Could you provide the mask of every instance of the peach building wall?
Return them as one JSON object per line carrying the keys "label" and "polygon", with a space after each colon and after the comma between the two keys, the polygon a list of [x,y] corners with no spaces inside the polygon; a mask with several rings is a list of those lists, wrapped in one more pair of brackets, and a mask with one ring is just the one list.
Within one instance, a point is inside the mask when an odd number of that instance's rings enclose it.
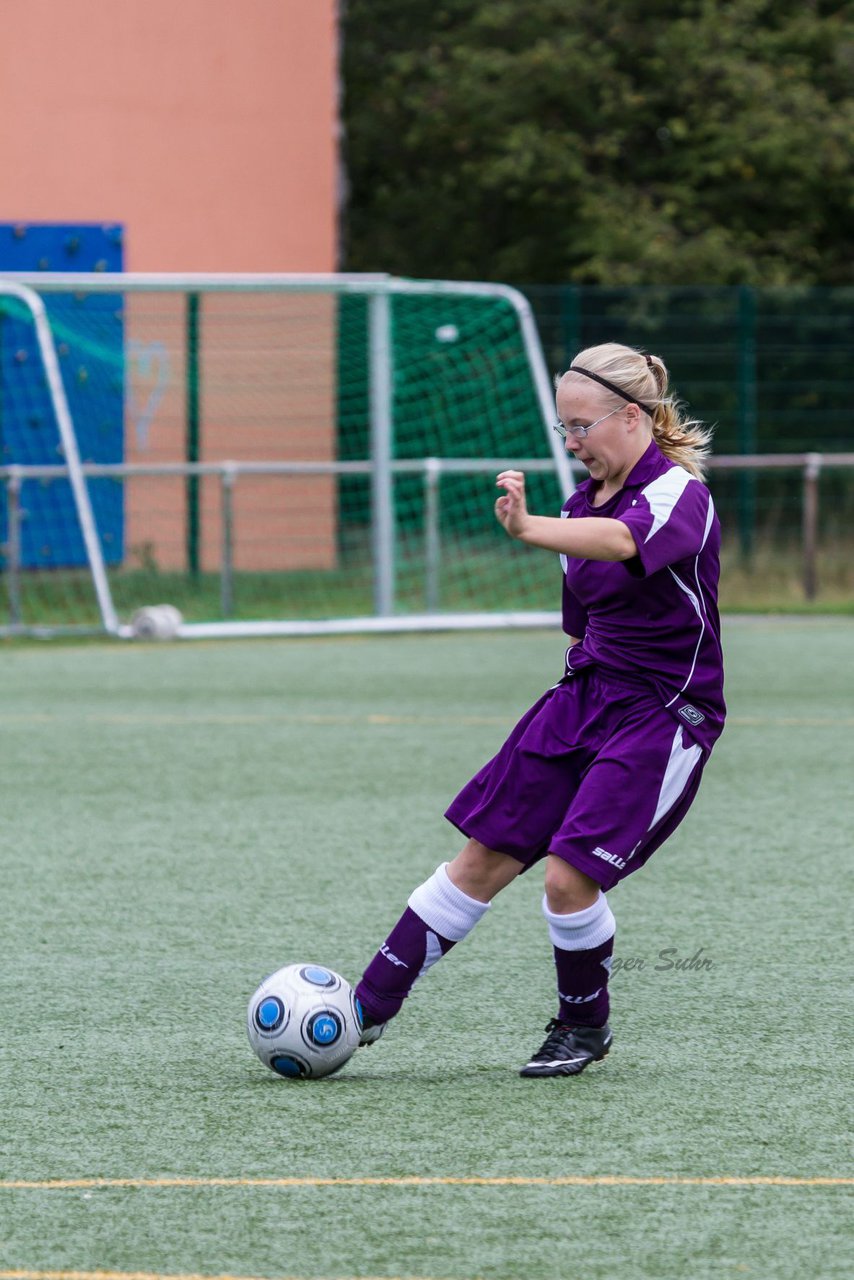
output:
{"label": "peach building wall", "polygon": [[[125,228],[125,269],[133,271],[333,271],[336,257],[337,106],[336,15],[332,0],[0,0],[0,222],[120,222]],[[232,335],[240,354],[228,351],[228,326],[218,321],[224,349],[205,351],[204,342],[225,303],[202,299],[202,458],[331,458],[334,450],[334,316],[327,300],[280,307],[274,324],[263,310]],[[179,460],[184,453],[182,319],[173,301],[158,309],[131,300],[126,313],[126,444],[128,461]],[[333,485],[322,481],[300,486],[296,501],[282,502],[269,482],[237,489],[238,564],[264,569],[333,562],[335,521]],[[134,555],[142,548],[165,566],[182,560],[182,486],[137,481],[127,486],[127,545]],[[214,568],[219,554],[218,504],[212,485],[202,486],[203,565]],[[259,403],[265,360],[272,370],[270,390]],[[291,350],[295,333],[311,337],[311,348],[304,341]]]}
{"label": "peach building wall", "polygon": [[123,222],[127,229],[125,269],[137,271],[329,271],[335,264],[336,33],[333,0],[0,0],[0,217],[7,220]]}

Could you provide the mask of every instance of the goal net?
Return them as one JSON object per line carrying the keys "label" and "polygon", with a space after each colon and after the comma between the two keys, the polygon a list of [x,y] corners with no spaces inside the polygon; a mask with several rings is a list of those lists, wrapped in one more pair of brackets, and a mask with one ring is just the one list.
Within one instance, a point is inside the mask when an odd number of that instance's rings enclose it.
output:
{"label": "goal net", "polygon": [[[510,541],[494,520],[495,472],[509,465],[526,471],[532,508],[554,513],[573,483],[561,442],[552,431],[553,391],[530,311],[522,295],[501,286],[406,281],[386,277],[82,276],[40,274],[0,282],[0,490],[6,611],[0,630],[45,632],[94,627],[129,636],[151,606],[170,605],[183,617],[179,635],[249,634],[554,622],[560,582],[558,564]],[[41,340],[33,308],[19,296],[29,288],[44,302]]]}

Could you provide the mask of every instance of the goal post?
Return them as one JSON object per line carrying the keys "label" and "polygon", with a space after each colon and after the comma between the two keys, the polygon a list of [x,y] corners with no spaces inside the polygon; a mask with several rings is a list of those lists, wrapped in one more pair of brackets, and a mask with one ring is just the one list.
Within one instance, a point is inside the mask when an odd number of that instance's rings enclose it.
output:
{"label": "goal post", "polygon": [[[181,637],[554,623],[559,579],[504,536],[492,517],[495,470],[524,465],[539,509],[553,510],[572,488],[570,463],[555,432],[553,389],[530,308],[523,294],[506,286],[345,275],[7,275],[6,297],[34,294],[40,345],[51,343],[50,409],[59,448],[30,455],[32,399],[22,392],[27,370],[15,360],[16,335],[0,320],[0,499],[5,495],[7,615],[0,630],[63,630],[92,623],[82,600],[85,571],[94,585],[101,630],[128,637],[134,614],[150,605],[170,604],[182,613]],[[75,563],[68,536],[54,527],[40,541],[37,525],[50,523],[26,493],[71,484],[86,564]],[[22,528],[46,561],[17,551]],[[78,583],[81,600],[58,588],[62,576]]]}
{"label": "goal post", "polygon": [[[5,311],[20,325],[31,325],[40,364],[32,376],[35,383],[42,382],[51,407],[57,438],[53,446],[55,454],[63,459],[62,467],[73,497],[72,523],[76,520],[82,539],[103,629],[110,634],[119,633],[119,623],[113,604],[100,541],[86,481],[83,474],[76,436],[45,305],[36,291],[24,284],[0,279],[0,305],[7,300]],[[12,631],[26,630],[26,625],[20,617],[21,597],[19,586],[21,563],[20,515],[22,483],[29,473],[26,464],[7,463],[11,450],[8,424],[3,422],[3,460],[9,480],[5,513],[7,527],[5,565],[11,618],[6,627]],[[22,367],[31,353],[26,347],[17,347],[14,359]],[[10,407],[16,397],[8,395]]]}
{"label": "goal post", "polygon": [[[554,418],[554,396],[533,317],[526,299],[519,291],[505,286],[391,280],[371,290],[369,304],[371,454],[374,507],[374,562],[376,567],[374,609],[376,617],[390,617],[394,612],[393,468],[395,435],[394,422],[394,357],[390,301],[393,295],[435,299],[444,297],[506,299],[517,317],[535,393],[541,410],[556,473],[564,495],[572,491],[573,483],[568,460],[556,434],[549,431]],[[455,325],[447,325],[440,338],[441,342],[456,342],[460,337]],[[434,478],[441,474],[441,462],[436,458],[425,459],[425,472],[429,463]]]}

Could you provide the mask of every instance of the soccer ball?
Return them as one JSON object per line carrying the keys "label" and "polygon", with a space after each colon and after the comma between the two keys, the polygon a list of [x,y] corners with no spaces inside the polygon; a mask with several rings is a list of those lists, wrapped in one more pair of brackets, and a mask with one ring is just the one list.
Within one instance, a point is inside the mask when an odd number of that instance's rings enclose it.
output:
{"label": "soccer ball", "polygon": [[314,964],[291,964],[275,972],[264,981],[249,1000],[247,1030],[250,1044],[261,1061],[280,1076],[290,1079],[318,1078],[328,1075],[344,1066],[359,1046],[362,1027],[360,1011],[352,989],[345,979],[327,967]]}
{"label": "soccer ball", "polygon": [[168,604],[140,608],[133,614],[130,625],[131,633],[135,639],[150,640],[170,640],[175,639],[183,622],[183,617],[178,609]]}

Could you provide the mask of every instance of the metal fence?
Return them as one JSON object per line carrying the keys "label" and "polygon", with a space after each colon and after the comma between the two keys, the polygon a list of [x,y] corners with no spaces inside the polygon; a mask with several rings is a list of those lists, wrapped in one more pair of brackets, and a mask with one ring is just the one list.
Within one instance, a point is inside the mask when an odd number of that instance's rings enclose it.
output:
{"label": "metal fence", "polygon": [[[235,491],[244,477],[362,476],[370,483],[373,467],[370,461],[332,462],[306,461],[270,462],[225,461],[216,463],[130,464],[83,464],[82,471],[87,480],[110,479],[122,482],[138,477],[213,478],[218,481],[220,501],[219,607],[223,620],[236,617],[236,553],[239,534],[234,517]],[[713,489],[715,475],[789,471],[799,476],[801,492],[800,545],[800,574],[804,600],[816,600],[820,583],[821,478],[831,472],[854,472],[854,452],[824,453],[812,452],[769,455],[717,455],[709,459]],[[554,475],[553,462],[544,459],[470,458],[425,457],[390,462],[392,476],[420,476],[423,496],[422,553],[426,614],[441,613],[442,576],[448,561],[442,531],[441,481],[445,477],[493,474],[511,465],[532,474]],[[6,488],[7,538],[5,549],[5,576],[8,604],[8,624],[13,630],[22,627],[21,584],[26,571],[21,562],[21,528],[26,515],[21,503],[21,487],[28,481],[49,482],[68,479],[67,467],[13,465],[0,468],[0,483]],[[386,612],[394,613],[394,531],[390,542],[377,563],[375,539],[371,539],[372,573],[383,580],[383,599]],[[579,463],[571,463],[579,479],[587,473]],[[194,573],[196,567],[188,564],[185,572]]]}

